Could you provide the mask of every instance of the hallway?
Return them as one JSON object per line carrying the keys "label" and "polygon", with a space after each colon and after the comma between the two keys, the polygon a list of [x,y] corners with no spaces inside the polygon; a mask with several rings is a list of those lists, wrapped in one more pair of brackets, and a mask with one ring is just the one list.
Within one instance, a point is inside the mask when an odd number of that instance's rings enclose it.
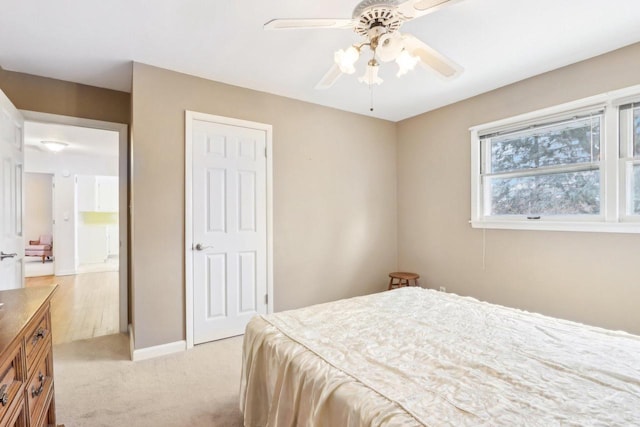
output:
{"label": "hallway", "polygon": [[52,300],[51,319],[52,317],[53,345],[57,344],[118,333],[119,329],[118,318],[119,309],[118,302],[118,271],[111,271],[64,276],[46,276],[29,278],[25,278],[25,287],[31,287],[58,284],[58,289]]}

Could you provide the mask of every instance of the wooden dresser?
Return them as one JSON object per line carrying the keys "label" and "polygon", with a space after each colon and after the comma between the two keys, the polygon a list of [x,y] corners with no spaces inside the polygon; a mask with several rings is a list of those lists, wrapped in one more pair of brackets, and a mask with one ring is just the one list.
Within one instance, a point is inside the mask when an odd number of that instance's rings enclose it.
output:
{"label": "wooden dresser", "polygon": [[58,286],[46,286],[4,291],[0,291],[0,302],[4,304],[0,309],[0,427],[11,426],[55,426],[55,409],[50,306],[51,297]]}

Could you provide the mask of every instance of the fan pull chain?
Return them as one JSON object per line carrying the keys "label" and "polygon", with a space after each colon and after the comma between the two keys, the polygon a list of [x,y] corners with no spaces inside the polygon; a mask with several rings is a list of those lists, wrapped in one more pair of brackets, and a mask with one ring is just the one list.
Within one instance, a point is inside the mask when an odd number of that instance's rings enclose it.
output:
{"label": "fan pull chain", "polygon": [[369,86],[370,94],[370,111],[373,112],[374,110],[374,106],[373,89],[373,85],[367,85]]}

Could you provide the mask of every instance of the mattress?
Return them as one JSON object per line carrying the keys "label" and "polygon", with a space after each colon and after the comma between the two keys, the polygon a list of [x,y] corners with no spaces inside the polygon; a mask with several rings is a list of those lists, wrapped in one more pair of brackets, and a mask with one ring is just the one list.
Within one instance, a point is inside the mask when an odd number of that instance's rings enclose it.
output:
{"label": "mattress", "polygon": [[414,287],[410,287],[253,318],[248,325],[244,339],[240,404],[246,427],[279,426],[517,426],[592,425],[621,426],[640,425],[640,337],[481,302],[475,299]]}

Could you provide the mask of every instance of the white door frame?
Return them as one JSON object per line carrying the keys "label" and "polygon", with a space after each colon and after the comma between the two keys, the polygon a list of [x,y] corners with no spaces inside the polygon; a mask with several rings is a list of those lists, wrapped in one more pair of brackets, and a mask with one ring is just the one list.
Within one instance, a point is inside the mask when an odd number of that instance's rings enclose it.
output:
{"label": "white door frame", "polygon": [[272,198],[273,194],[272,177],[272,126],[265,124],[237,119],[185,110],[185,248],[185,315],[186,341],[188,349],[194,347],[193,294],[193,225],[192,221],[193,209],[192,196],[193,184],[192,180],[193,130],[193,121],[198,120],[234,126],[238,126],[266,131],[266,210],[267,250],[267,291],[268,297],[267,312],[272,314],[274,297],[273,288],[273,207]]}
{"label": "white door frame", "polygon": [[110,122],[67,116],[45,113],[24,110],[20,110],[26,121],[36,122],[48,124],[60,124],[119,132],[119,140],[118,160],[119,164],[119,188],[127,190],[119,192],[119,236],[122,243],[119,252],[119,329],[121,333],[128,333],[128,272],[129,268],[128,261],[128,225],[129,221],[128,190],[128,158],[129,154],[128,145],[128,125],[119,123]]}

